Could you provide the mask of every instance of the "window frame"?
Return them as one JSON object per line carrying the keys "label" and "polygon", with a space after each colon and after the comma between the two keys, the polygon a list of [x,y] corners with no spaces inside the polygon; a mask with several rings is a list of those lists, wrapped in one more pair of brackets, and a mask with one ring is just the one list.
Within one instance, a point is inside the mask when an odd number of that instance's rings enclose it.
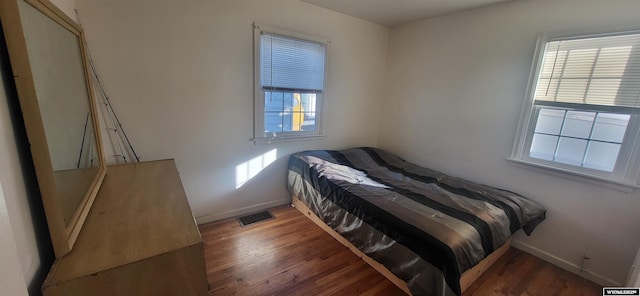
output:
{"label": "window frame", "polygon": [[[513,149],[509,161],[529,167],[541,168],[544,172],[551,172],[557,175],[619,190],[628,192],[640,187],[638,181],[640,174],[640,164],[638,164],[640,151],[640,109],[632,110],[628,107],[608,106],[554,102],[535,104],[535,95],[539,77],[543,65],[547,42],[562,40],[571,40],[598,37],[615,36],[640,33],[639,31],[625,31],[602,34],[562,35],[553,36],[546,34],[539,34],[537,41],[524,100],[520,113]],[[576,166],[535,158],[529,156],[539,113],[542,108],[575,111],[601,112],[627,114],[631,116],[623,139],[615,166],[612,172],[605,171]]]}
{"label": "window frame", "polygon": [[[253,50],[254,58],[254,131],[252,140],[256,143],[270,143],[274,141],[287,141],[310,140],[325,137],[324,125],[325,111],[325,103],[328,93],[327,78],[329,59],[329,51],[330,39],[268,26],[256,23],[254,23],[253,28],[254,46]],[[316,94],[315,123],[316,128],[312,131],[294,131],[273,133],[269,135],[265,131],[265,91],[261,86],[261,36],[263,33],[281,36],[286,38],[319,43],[323,44],[325,48],[323,87],[321,94]],[[282,91],[287,93],[290,91]]]}

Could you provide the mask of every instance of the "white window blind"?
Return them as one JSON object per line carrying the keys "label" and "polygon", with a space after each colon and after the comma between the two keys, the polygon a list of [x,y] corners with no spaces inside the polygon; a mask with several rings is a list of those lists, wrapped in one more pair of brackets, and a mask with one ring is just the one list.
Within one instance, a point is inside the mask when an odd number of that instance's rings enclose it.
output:
{"label": "white window blind", "polygon": [[325,44],[311,41],[303,40],[266,33],[262,33],[260,38],[261,46],[261,70],[260,85],[262,89],[276,91],[293,91],[321,93],[324,86],[325,48]]}
{"label": "white window blind", "polygon": [[593,105],[593,109],[598,110],[602,109],[619,111],[623,110],[627,112],[638,113],[640,106],[640,33],[623,35],[595,37],[577,39],[553,40],[547,43],[534,98],[534,105],[568,106],[572,104]]}

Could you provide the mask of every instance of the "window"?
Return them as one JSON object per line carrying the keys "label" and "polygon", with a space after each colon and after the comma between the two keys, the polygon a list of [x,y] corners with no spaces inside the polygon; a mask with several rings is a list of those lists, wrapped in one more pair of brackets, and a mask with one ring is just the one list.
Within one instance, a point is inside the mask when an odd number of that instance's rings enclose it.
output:
{"label": "window", "polygon": [[540,38],[534,60],[531,78],[511,159],[515,161],[624,185],[638,187],[638,136],[640,124],[640,32],[623,33],[562,38]]}
{"label": "window", "polygon": [[323,105],[326,91],[325,80],[328,40],[303,34],[290,32],[254,24],[254,40],[255,108],[254,141],[268,141],[282,139],[290,139],[322,136]]}

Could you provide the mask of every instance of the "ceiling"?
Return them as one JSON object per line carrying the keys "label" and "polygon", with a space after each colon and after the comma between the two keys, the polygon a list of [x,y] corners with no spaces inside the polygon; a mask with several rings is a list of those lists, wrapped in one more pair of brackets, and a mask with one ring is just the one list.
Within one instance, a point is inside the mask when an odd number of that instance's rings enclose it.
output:
{"label": "ceiling", "polygon": [[300,0],[302,1],[345,14],[390,27],[405,23],[438,16],[500,2],[510,1],[508,0]]}

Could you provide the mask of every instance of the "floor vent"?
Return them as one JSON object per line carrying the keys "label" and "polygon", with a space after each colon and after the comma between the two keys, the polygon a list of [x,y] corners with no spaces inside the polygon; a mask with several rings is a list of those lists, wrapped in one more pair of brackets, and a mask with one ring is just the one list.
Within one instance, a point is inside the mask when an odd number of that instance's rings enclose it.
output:
{"label": "floor vent", "polygon": [[239,222],[242,227],[243,227],[259,222],[269,220],[274,218],[272,214],[271,213],[267,211],[257,213],[237,218]]}

